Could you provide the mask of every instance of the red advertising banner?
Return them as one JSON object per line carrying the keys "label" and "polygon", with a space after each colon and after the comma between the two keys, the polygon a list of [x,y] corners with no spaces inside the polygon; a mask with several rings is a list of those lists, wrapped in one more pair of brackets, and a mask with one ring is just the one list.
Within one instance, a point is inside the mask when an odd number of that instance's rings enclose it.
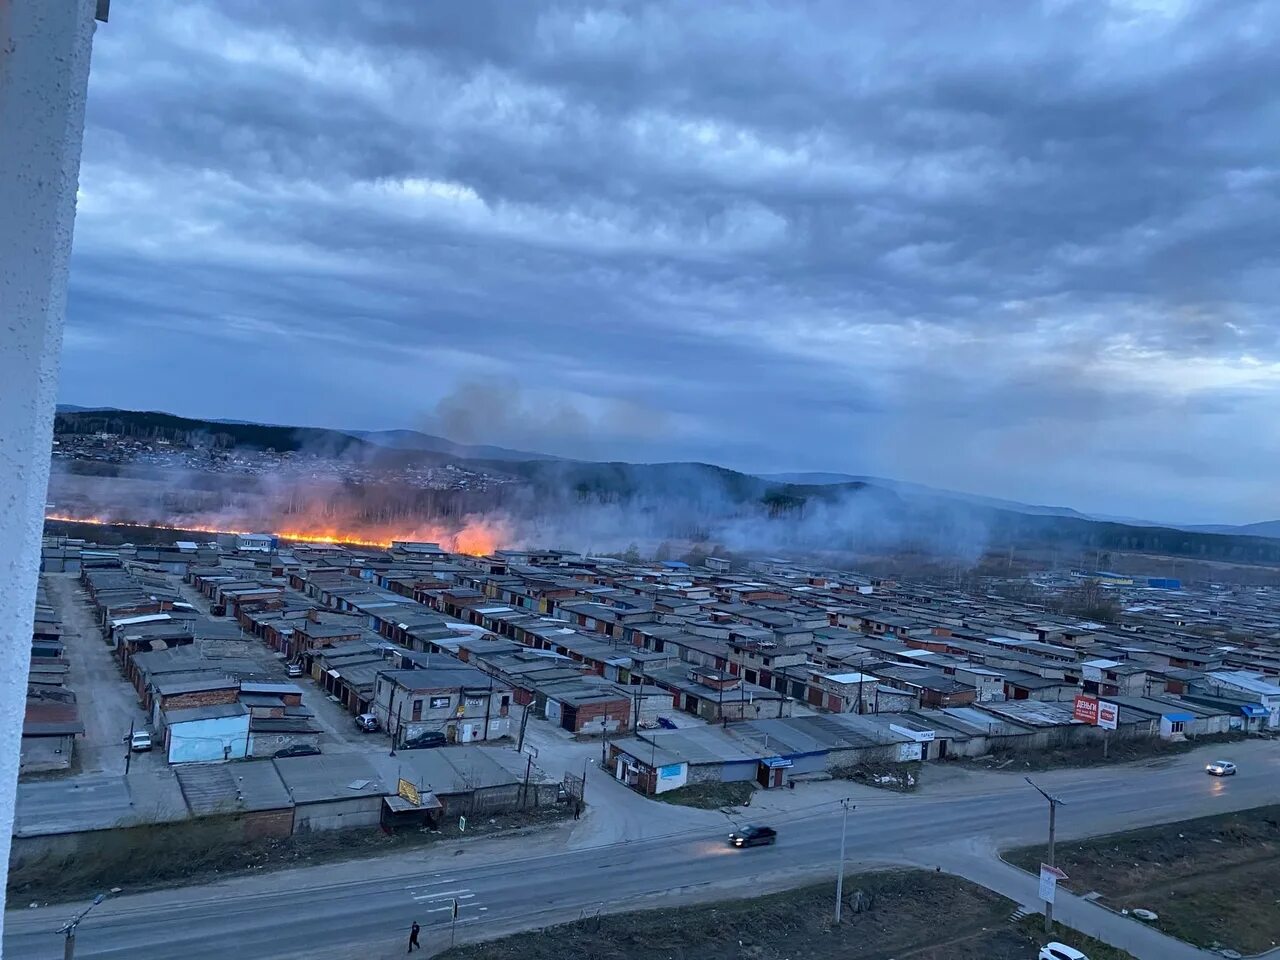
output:
{"label": "red advertising banner", "polygon": [[1092,725],[1096,725],[1098,721],[1099,709],[1099,700],[1095,697],[1077,694],[1074,699],[1073,715],[1076,720]]}

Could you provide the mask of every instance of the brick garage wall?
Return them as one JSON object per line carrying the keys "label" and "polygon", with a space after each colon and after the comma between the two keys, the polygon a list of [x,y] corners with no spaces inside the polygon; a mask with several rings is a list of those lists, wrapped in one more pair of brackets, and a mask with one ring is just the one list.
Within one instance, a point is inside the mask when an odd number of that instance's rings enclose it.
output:
{"label": "brick garage wall", "polygon": [[182,710],[205,706],[235,703],[238,698],[238,690],[235,686],[224,689],[203,691],[163,697],[160,704],[161,709],[168,711]]}
{"label": "brick garage wall", "polygon": [[292,807],[278,810],[261,811],[245,814],[241,819],[243,840],[253,840],[265,838],[281,838],[291,836],[293,828],[294,814]]}
{"label": "brick garage wall", "polygon": [[11,848],[10,865],[11,871],[27,866],[45,869],[57,869],[59,860],[80,860],[107,863],[142,857],[183,858],[193,850],[205,850],[228,842],[239,843],[258,838],[290,836],[293,825],[293,809],[283,809],[231,815],[219,815],[168,823],[150,823],[137,826],[28,837],[15,837]]}
{"label": "brick garage wall", "polygon": [[602,701],[578,706],[576,713],[575,733],[600,733],[604,724],[604,716],[609,715],[609,732],[614,733],[630,730],[630,722],[631,702],[624,698],[612,701]]}

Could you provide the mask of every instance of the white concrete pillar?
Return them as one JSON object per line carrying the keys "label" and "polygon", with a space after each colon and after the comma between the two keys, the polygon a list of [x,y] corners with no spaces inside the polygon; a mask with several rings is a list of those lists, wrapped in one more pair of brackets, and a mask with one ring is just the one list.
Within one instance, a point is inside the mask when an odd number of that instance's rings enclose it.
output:
{"label": "white concrete pillar", "polygon": [[0,881],[7,876],[42,531],[65,304],[96,0],[0,0],[0,733]]}

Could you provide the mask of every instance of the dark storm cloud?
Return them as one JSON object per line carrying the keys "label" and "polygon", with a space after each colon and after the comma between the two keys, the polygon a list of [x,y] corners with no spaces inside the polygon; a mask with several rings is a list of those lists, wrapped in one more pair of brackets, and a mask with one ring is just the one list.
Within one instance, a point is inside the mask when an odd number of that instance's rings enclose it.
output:
{"label": "dark storm cloud", "polygon": [[[716,460],[755,469],[848,469],[1115,512],[1254,518],[1268,512],[1265,475],[1277,466],[1251,439],[1275,399],[1280,60],[1273,46],[1280,10],[1265,2],[827,3],[435,3],[193,2],[132,4],[98,33],[85,152],[63,393],[72,401],[166,407],[192,413],[370,426],[421,424],[444,409],[470,429],[485,419],[456,409],[476,383],[492,382],[516,400],[494,443],[545,442],[561,455]],[[220,364],[198,392],[158,368],[185,353]],[[1192,479],[1209,448],[1242,467],[1207,491]],[[541,390],[555,397],[550,421],[528,403]]]}

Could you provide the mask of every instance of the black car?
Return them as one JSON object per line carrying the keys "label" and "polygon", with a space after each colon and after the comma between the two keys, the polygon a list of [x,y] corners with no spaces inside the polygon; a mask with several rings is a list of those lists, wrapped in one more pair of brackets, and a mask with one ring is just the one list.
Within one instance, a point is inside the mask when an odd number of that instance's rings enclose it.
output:
{"label": "black car", "polygon": [[777,837],[776,831],[769,827],[748,825],[730,834],[729,839],[730,844],[735,847],[745,847],[775,844]]}
{"label": "black car", "polygon": [[295,744],[277,751],[273,754],[274,758],[285,758],[309,756],[320,755],[321,751],[318,747],[304,744]]}
{"label": "black car", "polygon": [[445,746],[448,741],[446,735],[440,732],[425,732],[414,738],[407,740],[403,745],[402,749],[416,749],[435,748]]}

